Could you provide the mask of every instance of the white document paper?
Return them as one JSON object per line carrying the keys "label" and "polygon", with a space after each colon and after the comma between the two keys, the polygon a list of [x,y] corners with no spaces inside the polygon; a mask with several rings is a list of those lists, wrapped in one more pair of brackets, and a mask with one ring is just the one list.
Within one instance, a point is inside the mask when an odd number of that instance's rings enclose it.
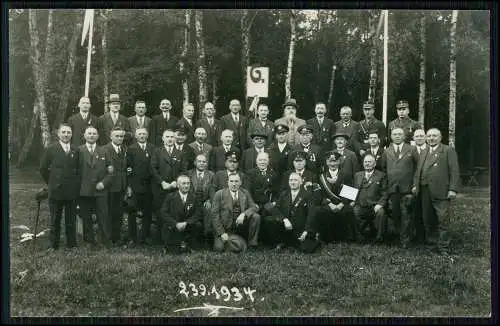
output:
{"label": "white document paper", "polygon": [[355,201],[359,191],[357,188],[351,187],[346,185],[342,185],[341,191],[340,191],[339,195],[344,198],[354,201]]}

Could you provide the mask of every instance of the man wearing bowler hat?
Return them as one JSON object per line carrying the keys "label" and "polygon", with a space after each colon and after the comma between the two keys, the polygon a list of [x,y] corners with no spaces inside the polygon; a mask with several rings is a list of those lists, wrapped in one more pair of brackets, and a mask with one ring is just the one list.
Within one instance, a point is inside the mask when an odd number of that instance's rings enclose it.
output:
{"label": "man wearing bowler hat", "polygon": [[100,145],[104,145],[108,144],[111,140],[111,132],[113,128],[118,127],[124,130],[125,134],[124,143],[127,144],[132,140],[133,136],[131,132],[129,119],[124,116],[120,114],[121,106],[120,98],[118,94],[110,94],[108,104],[109,102],[109,112],[105,113],[99,117],[97,123],[97,127],[99,134],[99,139]]}
{"label": "man wearing bowler hat", "polygon": [[224,154],[225,156],[225,169],[216,172],[214,180],[215,187],[216,191],[228,186],[227,185],[228,178],[230,174],[236,174],[240,175],[240,179],[242,183],[241,187],[246,187],[246,174],[238,169],[239,165],[240,156],[239,151],[231,150]]}
{"label": "man wearing bowler hat", "polygon": [[277,174],[278,176],[279,184],[281,184],[281,177],[288,169],[289,163],[288,159],[289,155],[292,151],[292,146],[289,145],[287,141],[287,136],[289,129],[285,124],[279,124],[274,127],[275,141],[267,148],[270,158],[270,165]]}
{"label": "man wearing bowler hat", "polygon": [[[293,148],[296,150],[301,151],[306,153],[307,163],[306,167],[314,173],[318,173],[320,169],[322,157],[321,148],[317,145],[312,143],[314,129],[310,126],[306,124],[301,126],[297,130],[300,136],[300,143]],[[292,166],[292,162],[290,161],[288,166]]]}
{"label": "man wearing bowler hat", "polygon": [[358,170],[358,161],[356,156],[354,152],[346,148],[346,145],[348,141],[349,137],[346,133],[337,132],[334,136],[333,140],[336,146],[335,152],[340,154],[340,164],[341,168],[344,172],[346,180],[350,183],[352,183],[355,174]]}
{"label": "man wearing bowler hat", "polygon": [[265,149],[265,144],[267,139],[267,135],[263,132],[257,131],[250,135],[251,140],[252,138],[253,146],[247,149],[243,152],[242,161],[242,167],[241,165],[243,171],[247,172],[256,167],[256,158],[258,154],[266,152]]}
{"label": "man wearing bowler hat", "polygon": [[284,113],[283,117],[276,120],[274,124],[276,126],[280,124],[286,125],[289,129],[287,141],[291,146],[300,144],[300,138],[297,129],[301,126],[306,124],[306,121],[297,117],[296,115],[298,107],[297,103],[295,99],[287,99],[283,105]]}
{"label": "man wearing bowler hat", "polygon": [[369,132],[374,130],[377,132],[379,140],[379,146],[385,147],[386,141],[386,127],[383,122],[375,118],[374,113],[375,109],[374,103],[368,101],[363,104],[363,113],[366,119],[359,121],[359,128],[357,134],[359,140],[360,148],[358,153],[355,153],[361,158],[367,151],[370,147],[369,140]]}
{"label": "man wearing bowler hat", "polygon": [[397,113],[398,117],[390,122],[388,126],[389,134],[391,134],[393,129],[400,128],[404,131],[404,142],[408,143],[413,145],[412,140],[413,136],[413,132],[417,129],[423,129],[423,126],[418,122],[414,120],[409,117],[409,113],[410,111],[408,101],[404,100],[399,100],[396,105]]}

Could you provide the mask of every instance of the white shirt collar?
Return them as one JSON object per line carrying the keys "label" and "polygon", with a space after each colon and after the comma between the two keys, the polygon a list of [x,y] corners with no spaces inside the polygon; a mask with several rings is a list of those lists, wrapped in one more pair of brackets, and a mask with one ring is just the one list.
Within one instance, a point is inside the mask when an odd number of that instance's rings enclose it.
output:
{"label": "white shirt collar", "polygon": [[70,149],[70,144],[68,144],[70,143],[66,144],[61,141],[59,141],[59,142],[64,150],[66,151]]}
{"label": "white shirt collar", "polygon": [[238,197],[238,191],[233,192],[233,191],[230,190],[231,195],[232,197],[237,199]]}
{"label": "white shirt collar", "polygon": [[379,149],[379,146],[375,147],[370,147],[370,150],[373,154],[373,152],[377,153]]}
{"label": "white shirt collar", "polygon": [[112,145],[116,153],[117,152],[118,153],[119,146],[117,146],[113,143],[111,142]]}
{"label": "white shirt collar", "polygon": [[333,170],[329,169],[329,171],[330,175],[334,176],[338,175],[339,170],[337,169],[338,170]]}
{"label": "white shirt collar", "polygon": [[402,145],[402,143],[398,145],[396,144],[394,144],[394,150],[397,151],[399,146],[400,151],[402,148],[403,143]]}
{"label": "white shirt collar", "polygon": [[187,194],[181,194],[183,193],[179,191],[179,194],[182,200],[185,201],[187,198]]}
{"label": "white shirt collar", "polygon": [[95,142],[94,144],[86,143],[87,148],[90,149],[94,149],[95,151],[96,146]]}
{"label": "white shirt collar", "polygon": [[287,143],[288,142],[280,143],[278,141],[278,147],[281,151],[282,150],[286,147]]}
{"label": "white shirt collar", "polygon": [[169,118],[169,112],[162,112],[162,113],[164,119]]}
{"label": "white shirt collar", "polygon": [[372,172],[365,171],[365,176],[369,177],[373,174],[374,170],[370,171]]}
{"label": "white shirt collar", "polygon": [[229,151],[231,149],[231,145],[227,146],[228,145],[223,145],[223,147],[225,151]]}
{"label": "white shirt collar", "polygon": [[81,117],[84,119],[86,119],[89,115],[88,111],[87,113],[81,112],[80,113]]}
{"label": "white shirt collar", "polygon": [[139,143],[138,141],[138,144],[142,150],[143,149],[146,147],[146,143]]}

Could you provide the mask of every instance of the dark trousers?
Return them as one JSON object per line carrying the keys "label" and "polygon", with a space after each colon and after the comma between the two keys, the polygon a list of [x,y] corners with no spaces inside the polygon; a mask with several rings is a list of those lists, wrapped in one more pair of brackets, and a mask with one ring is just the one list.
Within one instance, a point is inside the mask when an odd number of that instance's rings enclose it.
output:
{"label": "dark trousers", "polygon": [[275,245],[281,243],[287,246],[295,248],[306,253],[311,253],[315,251],[318,245],[318,243],[315,238],[315,232],[309,232],[305,240],[300,242],[298,239],[304,230],[297,230],[295,225],[291,230],[286,230],[283,222],[281,219],[277,219],[271,216],[266,216],[263,220],[262,229],[266,237],[261,240],[266,244]]}
{"label": "dark trousers", "polygon": [[413,219],[413,204],[414,200],[412,195],[398,192],[390,195],[389,203],[391,208],[391,217],[393,221],[396,234],[398,234],[400,239],[401,244],[408,245],[411,240],[414,226]]}
{"label": "dark trousers", "polygon": [[139,212],[143,213],[142,214],[142,231],[139,237],[140,242],[145,242],[146,239],[150,237],[152,220],[152,212],[153,208],[152,205],[153,201],[151,192],[141,193],[134,192],[134,194],[136,201],[136,208],[128,213],[128,235],[129,239],[136,243],[138,239],[137,224],[137,220],[139,216]]}
{"label": "dark trousers", "polygon": [[378,241],[382,241],[385,235],[387,226],[387,218],[385,212],[383,208],[379,209],[376,214],[373,206],[363,206],[356,205],[353,209],[356,222],[356,231],[363,240],[369,239],[373,237]]}
{"label": "dark trousers", "polygon": [[79,198],[80,214],[83,224],[83,238],[85,242],[91,243],[95,243],[94,229],[93,228],[92,213],[96,214],[100,239],[105,245],[111,236],[111,231],[108,214],[108,202],[107,195],[102,196],[91,197],[87,196],[82,196]]}
{"label": "dark trousers", "polygon": [[164,244],[168,247],[174,247],[179,246],[183,241],[191,247],[198,247],[201,243],[203,239],[203,222],[199,221],[195,223],[188,223],[183,231],[179,231],[176,226],[170,226],[165,225],[162,232],[163,236]]}
{"label": "dark trousers", "polygon": [[425,230],[422,213],[422,194],[423,193],[419,192],[415,199],[414,212],[414,231],[413,238],[416,242],[420,243],[424,243],[425,241]]}
{"label": "dark trousers", "polygon": [[338,240],[342,241],[349,240],[353,241],[360,240],[356,238],[356,221],[353,216],[352,208],[348,205],[346,203],[340,211],[334,212],[327,206],[323,206],[318,209],[317,221],[317,228],[319,231],[321,240],[326,243],[329,243]]}
{"label": "dark trousers", "polygon": [[177,190],[171,190],[167,191],[163,190],[160,186],[155,186],[155,188],[153,191],[153,209],[155,216],[156,234],[154,240],[156,244],[162,244],[163,242],[162,236],[163,224],[161,209],[163,202],[167,194]]}
{"label": "dark trousers", "polygon": [[110,219],[111,229],[111,236],[110,241],[114,244],[119,242],[121,238],[121,234],[123,221],[123,204],[124,192],[108,192],[108,203]]}
{"label": "dark trousers", "polygon": [[76,204],[75,200],[65,200],[49,199],[49,206],[51,218],[51,244],[54,249],[58,249],[60,240],[62,212],[64,208],[65,227],[66,241],[67,247],[74,247],[77,245],[76,240]]}
{"label": "dark trousers", "polygon": [[244,222],[240,225],[236,225],[235,220],[233,223],[232,233],[239,235],[247,241],[249,246],[256,246],[258,243],[259,234],[260,230],[261,219],[259,214],[255,213],[249,217],[245,217]]}
{"label": "dark trousers", "polygon": [[433,199],[428,186],[421,186],[420,190],[422,201],[422,213],[426,242],[430,245],[442,249],[447,249],[449,245],[449,235],[447,231],[449,224],[450,202],[448,199],[442,200]]}

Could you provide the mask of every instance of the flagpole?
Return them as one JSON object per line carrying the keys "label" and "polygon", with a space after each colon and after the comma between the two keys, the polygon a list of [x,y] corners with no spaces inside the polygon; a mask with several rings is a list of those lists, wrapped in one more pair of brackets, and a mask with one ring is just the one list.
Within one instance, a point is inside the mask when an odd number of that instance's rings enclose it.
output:
{"label": "flagpole", "polygon": [[384,22],[384,69],[383,84],[384,82],[383,91],[383,114],[382,116],[383,122],[386,126],[387,124],[387,104],[388,82],[388,10],[384,10],[384,17],[385,15]]}
{"label": "flagpole", "polygon": [[86,75],[85,86],[85,96],[88,97],[89,91],[90,71],[91,60],[92,50],[93,30],[94,10],[95,9],[90,9],[90,18],[89,35],[89,39],[87,57]]}

